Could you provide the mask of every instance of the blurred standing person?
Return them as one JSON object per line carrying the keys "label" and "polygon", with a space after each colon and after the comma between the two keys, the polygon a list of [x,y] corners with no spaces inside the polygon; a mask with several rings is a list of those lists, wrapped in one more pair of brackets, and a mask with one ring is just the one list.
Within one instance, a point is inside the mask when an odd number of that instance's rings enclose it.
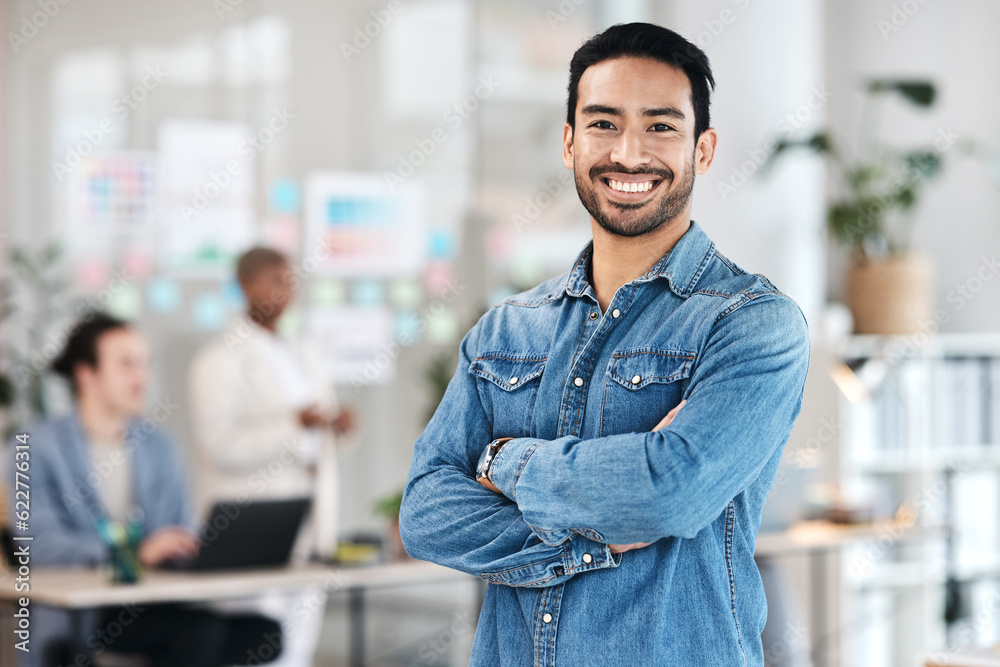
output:
{"label": "blurred standing person", "polygon": [[[246,498],[253,500],[313,496],[312,515],[295,548],[296,559],[317,554],[328,559],[336,545],[339,496],[336,451],[354,424],[353,411],[339,408],[322,359],[308,346],[277,333],[278,321],[295,294],[296,281],[286,257],[273,249],[255,246],[241,255],[236,266],[237,278],[247,300],[247,315],[230,324],[224,332],[197,355],[190,372],[190,400],[200,473],[200,500],[205,510],[214,502]],[[314,602],[324,598],[321,589],[265,597],[258,599],[255,608],[283,620],[285,632],[284,653],[277,664],[289,667],[309,665],[321,632],[323,605]],[[304,623],[302,609],[311,609]]]}

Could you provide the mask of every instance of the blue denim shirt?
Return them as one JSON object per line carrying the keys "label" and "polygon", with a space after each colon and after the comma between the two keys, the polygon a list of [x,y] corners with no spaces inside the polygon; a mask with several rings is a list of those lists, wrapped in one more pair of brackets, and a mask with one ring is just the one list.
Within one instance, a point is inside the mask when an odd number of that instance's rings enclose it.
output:
{"label": "blue denim shirt", "polygon": [[[400,515],[401,536],[410,555],[477,575],[489,582],[475,637],[470,664],[491,666],[764,665],[760,635],[766,620],[765,596],[753,556],[761,509],[800,405],[809,358],[808,329],[799,307],[764,277],[746,273],[726,258],[693,220],[685,234],[649,272],[620,288],[603,314],[588,279],[590,243],[567,273],[507,299],[489,310],[462,340],[458,368],[437,411],[416,444]],[[490,476],[503,495],[486,490],[473,479],[483,447],[497,437],[515,437],[500,450]],[[688,401],[668,428],[650,431],[683,398]],[[653,543],[622,554],[611,554],[608,544]]]}

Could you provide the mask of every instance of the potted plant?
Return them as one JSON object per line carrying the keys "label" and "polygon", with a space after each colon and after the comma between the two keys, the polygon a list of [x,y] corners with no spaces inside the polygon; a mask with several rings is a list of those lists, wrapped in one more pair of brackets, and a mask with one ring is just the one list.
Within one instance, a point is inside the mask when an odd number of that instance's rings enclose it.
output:
{"label": "potted plant", "polygon": [[870,147],[869,156],[850,162],[828,132],[822,131],[804,139],[783,139],[777,142],[768,165],[790,150],[804,148],[824,156],[837,175],[840,187],[828,209],[827,229],[830,236],[850,252],[850,263],[846,278],[845,300],[854,318],[855,333],[902,334],[920,331],[933,316],[934,270],[930,260],[910,249],[915,208],[924,186],[941,172],[942,154],[953,142],[950,137],[939,135],[933,145],[910,149],[887,146],[878,141],[878,112],[886,96],[895,95],[918,108],[929,108],[937,97],[935,86],[927,80],[872,80],[867,86],[860,145]]}

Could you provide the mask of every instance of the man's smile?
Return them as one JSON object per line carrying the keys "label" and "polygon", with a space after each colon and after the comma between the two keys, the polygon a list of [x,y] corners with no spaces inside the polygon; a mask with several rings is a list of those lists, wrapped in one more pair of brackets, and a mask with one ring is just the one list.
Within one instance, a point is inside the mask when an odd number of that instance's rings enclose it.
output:
{"label": "man's smile", "polygon": [[642,201],[665,179],[652,174],[638,174],[606,173],[601,175],[598,179],[603,185],[603,189],[607,192],[612,199],[632,203]]}

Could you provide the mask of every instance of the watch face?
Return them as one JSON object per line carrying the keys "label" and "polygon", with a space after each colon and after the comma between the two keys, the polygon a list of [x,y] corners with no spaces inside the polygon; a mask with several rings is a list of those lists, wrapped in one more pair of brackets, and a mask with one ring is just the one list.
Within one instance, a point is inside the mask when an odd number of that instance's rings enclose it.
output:
{"label": "watch face", "polygon": [[492,457],[492,447],[488,445],[484,449],[477,466],[477,477],[482,477],[485,469]]}

